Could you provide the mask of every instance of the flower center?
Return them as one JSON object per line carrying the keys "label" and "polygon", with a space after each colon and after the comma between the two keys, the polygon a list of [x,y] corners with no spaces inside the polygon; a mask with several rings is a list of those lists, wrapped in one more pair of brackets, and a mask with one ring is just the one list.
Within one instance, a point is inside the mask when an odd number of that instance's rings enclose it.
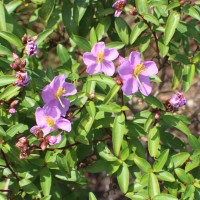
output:
{"label": "flower center", "polygon": [[122,10],[124,8],[125,4],[123,1],[119,1],[121,2],[118,2],[117,7],[117,9]]}
{"label": "flower center", "polygon": [[51,117],[45,116],[46,121],[49,127],[52,127],[50,128],[54,127],[55,123],[53,119]]}
{"label": "flower center", "polygon": [[104,58],[104,52],[99,52],[97,57],[97,61],[98,63],[102,63]]}
{"label": "flower center", "polygon": [[59,98],[67,91],[61,87],[59,87],[57,91],[55,96],[56,96],[57,99],[61,99]]}
{"label": "flower center", "polygon": [[133,73],[133,75],[136,79],[137,78],[139,74],[146,70],[146,69],[143,63],[136,65],[136,67]]}

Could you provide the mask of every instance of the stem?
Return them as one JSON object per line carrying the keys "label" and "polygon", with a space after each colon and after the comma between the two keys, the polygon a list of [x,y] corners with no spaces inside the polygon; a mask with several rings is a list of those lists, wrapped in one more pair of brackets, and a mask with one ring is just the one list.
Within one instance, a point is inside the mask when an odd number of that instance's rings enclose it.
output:
{"label": "stem", "polygon": [[4,160],[5,160],[6,164],[6,167],[9,168],[12,173],[18,181],[20,180],[16,173],[14,171],[11,167],[8,161],[4,152],[3,151],[2,149],[1,151],[2,155]]}
{"label": "stem", "polygon": [[87,67],[85,66],[79,73],[79,77],[81,75],[86,71]]}

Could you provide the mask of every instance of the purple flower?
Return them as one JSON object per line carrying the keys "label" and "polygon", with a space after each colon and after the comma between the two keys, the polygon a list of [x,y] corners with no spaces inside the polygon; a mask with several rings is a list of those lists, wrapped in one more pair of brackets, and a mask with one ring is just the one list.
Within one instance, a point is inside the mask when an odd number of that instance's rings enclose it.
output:
{"label": "purple flower", "polygon": [[83,62],[87,65],[87,69],[86,72],[91,75],[96,74],[101,72],[105,72],[103,73],[108,76],[112,76],[113,75],[115,71],[115,67],[112,61],[117,58],[119,54],[118,51],[113,48],[106,49],[105,44],[104,42],[99,42],[94,45],[91,51],[92,52],[87,52],[83,54]]}
{"label": "purple flower", "polygon": [[30,80],[27,73],[25,72],[18,72],[13,76],[19,79],[13,84],[19,86],[24,86],[28,85]]}
{"label": "purple flower", "polygon": [[113,4],[112,8],[113,6],[116,10],[114,15],[115,17],[119,17],[122,12],[123,9],[126,5],[127,4],[126,0],[118,0]]}
{"label": "purple flower", "polygon": [[51,146],[61,142],[62,138],[62,135],[61,134],[57,136],[47,136],[46,141],[47,141],[50,146],[51,144]]}
{"label": "purple flower", "polygon": [[64,116],[69,108],[70,104],[69,100],[68,100],[63,96],[68,96],[76,94],[77,92],[73,84],[65,82],[66,77],[64,76],[66,75],[58,75],[60,76],[56,76],[49,85],[45,86],[45,87],[42,92],[42,97],[45,103],[49,103],[50,106],[57,106],[61,111],[61,115]]}
{"label": "purple flower", "polygon": [[9,112],[10,114],[14,114],[18,111],[14,108],[9,108]]}
{"label": "purple flower", "polygon": [[38,48],[36,42],[33,40],[29,41],[28,41],[25,48],[27,52],[28,56],[32,56],[38,53]]}
{"label": "purple flower", "polygon": [[46,105],[42,108],[38,107],[35,114],[37,126],[33,126],[30,130],[31,133],[35,134],[35,130],[40,129],[42,130],[44,134],[43,136],[45,136],[51,132],[58,129],[64,130],[68,132],[72,131],[71,130],[71,125],[70,121],[61,117],[61,112],[58,107],[49,105],[50,104],[44,104]]}
{"label": "purple flower", "polygon": [[135,94],[134,93],[138,92],[138,88],[143,95],[148,96],[151,92],[152,88],[150,82],[149,75],[154,75],[158,73],[158,70],[155,62],[151,61],[147,61],[143,62],[141,59],[141,56],[139,52],[131,52],[130,57],[129,55],[129,60],[125,60],[119,67],[118,71],[120,76],[123,81],[122,91],[127,95]]}
{"label": "purple flower", "polygon": [[176,92],[171,98],[169,101],[170,104],[174,107],[178,108],[184,106],[186,103],[186,99],[183,94],[184,93],[178,92]]}

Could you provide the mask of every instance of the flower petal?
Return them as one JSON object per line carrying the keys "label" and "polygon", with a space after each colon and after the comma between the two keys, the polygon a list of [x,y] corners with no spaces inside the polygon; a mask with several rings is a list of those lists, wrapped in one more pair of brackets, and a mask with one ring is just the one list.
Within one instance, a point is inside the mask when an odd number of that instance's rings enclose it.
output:
{"label": "flower petal", "polygon": [[113,62],[108,61],[104,60],[102,64],[102,71],[103,71],[105,75],[110,76],[112,76],[115,72],[115,67],[113,63]]}
{"label": "flower petal", "polygon": [[134,71],[133,66],[129,61],[125,60],[120,66],[119,65],[118,72],[121,78],[125,81],[128,79],[132,78],[133,77],[132,73],[133,75],[133,69]]}
{"label": "flower petal", "polygon": [[145,61],[144,63],[145,69],[146,67],[145,71],[141,72],[141,75],[147,76],[154,75],[158,73],[158,69],[155,62],[151,61]]}
{"label": "flower petal", "polygon": [[52,81],[50,84],[50,86],[51,86],[53,90],[57,92],[58,88],[62,87],[60,88],[62,88],[64,83],[65,83],[66,76],[63,74],[62,75],[56,76]]}
{"label": "flower petal", "polygon": [[84,64],[88,66],[93,64],[96,63],[97,57],[92,54],[93,53],[87,52],[83,54],[83,60]]}
{"label": "flower petal", "polygon": [[42,98],[45,103],[49,103],[47,102],[51,101],[55,99],[55,95],[54,95],[56,92],[57,91],[53,89],[50,85],[46,85],[42,91]]}
{"label": "flower petal", "polygon": [[131,52],[130,57],[129,55],[129,60],[131,64],[132,66],[133,64],[133,69],[135,69],[136,65],[140,64],[142,61],[141,56],[139,52]]}
{"label": "flower petal", "polygon": [[119,56],[118,61],[119,65],[120,65],[125,61],[127,60],[122,56]]}
{"label": "flower petal", "polygon": [[56,106],[55,106],[51,103],[54,101],[52,101],[47,104],[45,104],[45,106],[43,108],[45,115],[45,116],[49,116],[50,117],[55,121],[60,118],[61,114],[61,113],[60,109]]}
{"label": "flower petal", "polygon": [[41,127],[45,126],[46,125],[45,114],[43,108],[38,107],[36,110],[35,114],[36,120],[37,125]]}
{"label": "flower petal", "polygon": [[122,90],[127,96],[128,96],[137,92],[138,90],[138,81],[136,79],[132,78],[129,79],[123,83]]}
{"label": "flower petal", "polygon": [[104,52],[105,48],[105,43],[103,42],[99,42],[97,43],[93,46],[93,47],[91,51],[94,56],[97,56],[99,54],[97,53]]}
{"label": "flower petal", "polygon": [[139,88],[141,93],[146,96],[147,96],[151,93],[152,89],[152,88],[149,77],[147,76],[139,75],[139,79],[141,84],[139,84]]}
{"label": "flower petal", "polygon": [[71,83],[66,83],[68,82],[64,83],[64,84],[63,88],[67,91],[61,96],[68,96],[73,95],[77,93],[77,91],[73,84]]}
{"label": "flower petal", "polygon": [[31,133],[35,135],[35,130],[40,128],[40,127],[36,125],[37,126],[33,126],[30,130]]}
{"label": "flower petal", "polygon": [[46,126],[40,129],[43,131],[44,135],[43,134],[44,137],[55,130],[56,130],[56,127],[55,126],[53,127]]}
{"label": "flower petal", "polygon": [[87,66],[86,72],[90,75],[97,74],[101,72],[101,64],[99,63],[94,63],[94,64]]}
{"label": "flower petal", "polygon": [[116,59],[119,55],[118,51],[117,50],[113,48],[108,48],[110,49],[105,49],[104,54],[104,59],[108,61],[111,61]]}
{"label": "flower petal", "polygon": [[62,118],[60,118],[60,119],[56,121],[56,124],[57,128],[58,128],[62,130],[66,130],[64,131],[70,132],[71,130],[71,124],[69,120]]}
{"label": "flower petal", "polygon": [[122,11],[123,10],[117,9],[115,12],[114,17],[119,17],[121,15]]}

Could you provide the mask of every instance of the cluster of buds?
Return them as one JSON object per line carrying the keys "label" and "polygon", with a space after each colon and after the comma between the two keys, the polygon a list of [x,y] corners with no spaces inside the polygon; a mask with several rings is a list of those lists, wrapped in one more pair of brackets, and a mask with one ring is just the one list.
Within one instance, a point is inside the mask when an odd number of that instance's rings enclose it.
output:
{"label": "cluster of buds", "polygon": [[177,92],[173,95],[172,96],[169,100],[167,100],[166,104],[165,102],[166,109],[167,111],[171,112],[175,109],[173,108],[178,108],[183,107],[186,103],[186,99],[183,94],[184,93],[178,92]]}
{"label": "cluster of buds", "polygon": [[16,107],[19,102],[19,100],[14,100],[10,103],[9,108],[9,113],[12,114],[13,114],[17,112]]}
{"label": "cluster of buds", "polygon": [[21,60],[17,54],[13,53],[12,56],[13,56],[14,62],[10,64],[11,68],[16,71],[25,72],[26,70],[25,71],[26,60],[21,61]]}
{"label": "cluster of buds", "polygon": [[32,56],[38,53],[38,49],[37,45],[35,41],[37,38],[37,36],[33,36],[33,37],[28,36],[25,34],[22,38],[22,42],[25,46],[25,49],[28,55],[28,56]]}
{"label": "cluster of buds", "polygon": [[18,141],[15,146],[20,149],[20,154],[19,158],[22,159],[23,159],[29,156],[31,151],[30,152],[29,142],[27,138],[26,137],[22,137],[18,139]]}

